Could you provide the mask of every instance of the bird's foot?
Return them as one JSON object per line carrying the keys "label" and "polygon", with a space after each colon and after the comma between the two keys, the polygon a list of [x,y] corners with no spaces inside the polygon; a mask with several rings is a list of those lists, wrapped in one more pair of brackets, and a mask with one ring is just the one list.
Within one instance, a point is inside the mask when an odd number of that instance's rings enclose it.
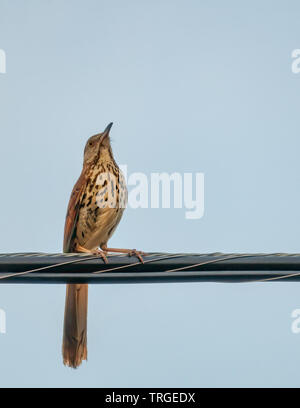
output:
{"label": "bird's foot", "polygon": [[104,263],[108,264],[107,253],[104,251],[99,249],[95,249],[97,250],[92,251],[93,255],[98,255],[103,259]]}
{"label": "bird's foot", "polygon": [[144,263],[143,257],[141,256],[145,255],[145,253],[141,251],[137,251],[136,249],[131,249],[133,250],[129,250],[128,255],[131,256],[135,256],[139,259],[141,263]]}
{"label": "bird's foot", "polygon": [[85,248],[78,244],[77,244],[76,248],[76,252],[86,253],[94,255],[100,255],[104,262],[105,263],[107,264],[108,262],[107,258],[106,253],[105,251],[99,249],[91,250]]}
{"label": "bird's foot", "polygon": [[135,256],[139,259],[141,263],[144,263],[144,261],[142,257],[142,255],[146,255],[145,253],[141,251],[137,251],[136,249],[129,249],[113,248],[109,248],[105,246],[101,246],[102,249],[105,253],[109,252],[124,253],[129,255],[130,256]]}

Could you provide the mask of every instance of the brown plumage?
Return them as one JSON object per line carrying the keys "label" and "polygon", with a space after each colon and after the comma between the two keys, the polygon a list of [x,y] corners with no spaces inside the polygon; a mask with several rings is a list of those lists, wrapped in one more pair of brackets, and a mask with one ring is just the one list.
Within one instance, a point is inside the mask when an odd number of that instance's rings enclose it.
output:
{"label": "brown plumage", "polygon": [[[113,233],[121,218],[127,201],[127,191],[124,178],[113,157],[109,135],[112,124],[109,124],[104,132],[93,136],[87,141],[84,153],[84,159],[82,172],[71,194],[66,217],[64,235],[64,252],[83,252],[100,254],[107,263],[106,251],[137,253],[134,250],[107,248],[107,242]],[[87,320],[88,284],[68,284],[66,291],[63,343],[62,351],[64,364],[74,368],[78,367],[82,361],[87,359]],[[102,247],[102,251],[97,248]]]}

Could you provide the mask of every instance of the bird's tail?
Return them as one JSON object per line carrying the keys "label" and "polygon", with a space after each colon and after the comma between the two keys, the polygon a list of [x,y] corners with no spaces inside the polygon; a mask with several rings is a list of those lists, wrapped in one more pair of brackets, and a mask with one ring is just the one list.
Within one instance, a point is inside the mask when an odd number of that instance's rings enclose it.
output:
{"label": "bird's tail", "polygon": [[88,284],[68,284],[66,288],[66,294],[65,309],[64,322],[63,345],[62,347],[63,359],[64,364],[75,369],[81,364],[83,360],[87,360],[87,320],[88,298]]}

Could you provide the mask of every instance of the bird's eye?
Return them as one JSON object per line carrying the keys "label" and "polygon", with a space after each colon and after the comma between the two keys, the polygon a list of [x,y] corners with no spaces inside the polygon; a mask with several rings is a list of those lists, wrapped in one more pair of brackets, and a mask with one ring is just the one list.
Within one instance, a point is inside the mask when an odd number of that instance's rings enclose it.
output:
{"label": "bird's eye", "polygon": [[93,142],[89,142],[89,146],[92,146],[93,144]]}

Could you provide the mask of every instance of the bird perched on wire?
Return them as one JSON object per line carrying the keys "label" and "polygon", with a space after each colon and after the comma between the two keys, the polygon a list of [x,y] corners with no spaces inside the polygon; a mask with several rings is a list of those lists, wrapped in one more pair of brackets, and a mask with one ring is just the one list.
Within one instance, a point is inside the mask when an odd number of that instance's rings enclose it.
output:
{"label": "bird perched on wire", "polygon": [[[142,253],[135,250],[112,248],[107,248],[107,243],[120,221],[127,202],[127,190],[125,180],[113,156],[109,135],[112,124],[111,122],[103,132],[90,137],[85,146],[82,172],[72,191],[68,207],[65,224],[63,252],[81,252],[99,255],[107,263],[107,252],[119,252],[137,256],[143,263]],[[66,290],[63,343],[62,351],[64,364],[74,368],[78,367],[82,361],[87,359],[87,324],[88,284],[68,284]]]}

